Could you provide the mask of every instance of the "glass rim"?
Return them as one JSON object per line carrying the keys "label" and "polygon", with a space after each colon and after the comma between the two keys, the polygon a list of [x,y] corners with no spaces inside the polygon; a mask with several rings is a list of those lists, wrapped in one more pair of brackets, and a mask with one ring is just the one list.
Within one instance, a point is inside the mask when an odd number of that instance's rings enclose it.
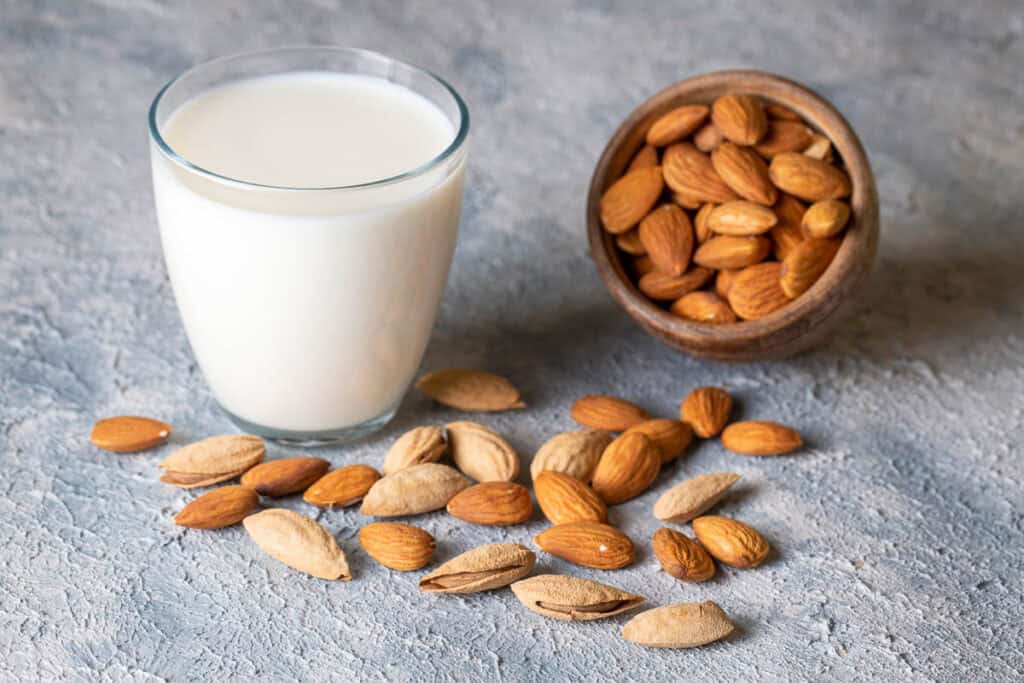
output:
{"label": "glass rim", "polygon": [[[217,182],[238,187],[291,192],[362,190],[397,183],[420,176],[432,170],[453,156],[463,145],[468,135],[470,124],[469,111],[463,99],[453,86],[434,72],[376,51],[359,48],[328,46],[292,46],[243,52],[220,57],[193,65],[170,80],[158,91],[149,108],[148,115],[148,124],[150,136],[165,157],[186,170],[206,177]],[[452,142],[436,156],[420,165],[392,176],[361,183],[333,186],[312,186],[306,187],[257,183],[230,177],[195,164],[171,148],[161,133],[157,120],[157,110],[166,92],[177,83],[203,69],[232,60],[280,54],[290,52],[315,52],[356,54],[381,60],[407,68],[425,75],[439,84],[452,96],[459,113],[459,125]]]}

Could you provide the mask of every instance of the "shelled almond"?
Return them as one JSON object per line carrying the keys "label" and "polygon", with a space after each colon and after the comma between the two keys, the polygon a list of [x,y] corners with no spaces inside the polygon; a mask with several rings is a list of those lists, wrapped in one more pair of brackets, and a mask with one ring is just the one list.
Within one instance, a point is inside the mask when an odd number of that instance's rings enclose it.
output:
{"label": "shelled almond", "polygon": [[701,323],[719,325],[760,319],[779,311],[809,290],[826,271],[839,250],[844,231],[855,225],[847,199],[852,191],[851,181],[829,139],[815,130],[791,109],[749,94],[737,93],[723,96],[711,103],[685,103],[652,120],[644,142],[623,174],[606,189],[600,205],[601,219],[625,262],[632,265],[633,281],[642,293],[678,317]]}

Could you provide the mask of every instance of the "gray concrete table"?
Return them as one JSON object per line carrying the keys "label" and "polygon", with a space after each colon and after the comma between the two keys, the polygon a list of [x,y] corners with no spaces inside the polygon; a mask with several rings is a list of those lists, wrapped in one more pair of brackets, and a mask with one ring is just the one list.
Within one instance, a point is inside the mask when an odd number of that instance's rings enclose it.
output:
{"label": "gray concrete table", "polygon": [[[258,678],[406,680],[940,679],[1009,680],[1024,669],[1021,586],[1024,552],[1022,434],[1024,381],[1024,235],[1021,224],[1024,177],[1024,13],[1019,2],[866,2],[825,10],[817,2],[729,3],[401,3],[0,0],[0,600],[0,679],[115,680]],[[479,366],[512,376],[525,392],[530,410],[483,419],[506,433],[527,458],[550,435],[571,426],[567,406],[580,394],[602,390],[634,398],[653,411],[672,416],[686,390],[703,383],[726,384],[742,399],[742,414],[799,426],[811,444],[805,454],[781,459],[744,459],[708,441],[663,475],[650,493],[614,509],[614,519],[642,544],[637,565],[615,573],[581,570],[542,554],[539,569],[598,578],[648,596],[652,605],[713,598],[735,618],[740,633],[723,644],[692,651],[648,651],[619,639],[623,618],[584,624],[553,623],[521,608],[509,591],[459,598],[421,595],[414,575],[387,571],[363,555],[354,536],[362,521],[353,509],[318,514],[349,553],[357,579],[339,584],[304,577],[263,555],[239,528],[206,534],[175,527],[171,517],[193,495],[156,482],[160,452],[120,458],[92,449],[86,437],[95,418],[124,412],[157,415],[176,426],[175,443],[229,430],[191,357],[161,262],[149,181],[145,111],[158,86],[192,63],[229,52],[300,43],[359,45],[394,54],[446,74],[465,94],[474,116],[471,173],[456,264],[424,367]],[[679,356],[643,333],[612,303],[593,272],[583,234],[583,203],[590,172],[610,132],[639,101],[670,82],[701,71],[749,65],[787,74],[825,93],[855,125],[872,157],[882,201],[883,233],[879,266],[865,294],[865,311],[822,348],[788,362],[725,366]],[[722,508],[762,528],[778,554],[759,571],[726,571],[707,585],[685,585],[660,572],[647,541],[657,527],[649,506],[670,483],[694,473],[728,468],[744,474],[743,489]],[[530,541],[543,522],[507,529],[473,528],[438,513],[416,520],[437,537],[439,560],[483,542]],[[409,395],[392,427],[364,444],[325,451],[332,461],[380,463],[386,445],[404,429],[456,415]]]}

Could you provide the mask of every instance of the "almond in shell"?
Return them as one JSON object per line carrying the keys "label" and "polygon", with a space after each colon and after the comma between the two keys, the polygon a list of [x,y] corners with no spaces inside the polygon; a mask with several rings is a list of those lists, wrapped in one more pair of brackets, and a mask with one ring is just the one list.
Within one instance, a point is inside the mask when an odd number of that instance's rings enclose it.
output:
{"label": "almond in shell", "polygon": [[667,148],[664,154],[662,167],[665,182],[673,192],[685,193],[696,201],[720,203],[737,199],[738,195],[725,183],[715,170],[708,155],[702,152],[689,142],[675,144]]}
{"label": "almond in shell", "polygon": [[588,395],[576,400],[571,409],[571,417],[580,425],[594,429],[613,431],[623,431],[636,424],[650,418],[647,412],[641,408],[623,399],[605,395]]}
{"label": "almond in shell", "polygon": [[675,204],[664,204],[651,212],[641,221],[638,231],[639,238],[646,252],[660,271],[677,276],[682,275],[689,266],[694,244],[693,229],[687,214]]}
{"label": "almond in shell", "polygon": [[760,533],[748,525],[735,519],[718,516],[702,516],[693,520],[692,524],[696,537],[704,547],[714,558],[723,563],[736,568],[751,568],[760,565],[767,557],[770,549],[768,544]]}
{"label": "almond in shell", "polygon": [[803,444],[800,434],[792,428],[771,421],[743,421],[731,424],[722,432],[722,443],[725,448],[739,454],[759,456],[770,456],[786,454],[802,448]]}
{"label": "almond in shell", "polygon": [[237,477],[263,460],[265,453],[264,443],[259,437],[250,435],[225,435],[208,438],[188,445],[179,449],[161,462],[160,466],[164,471],[160,481],[182,488],[192,488],[206,486]]}
{"label": "almond in shell", "polygon": [[555,525],[537,535],[534,540],[541,549],[568,562],[597,569],[619,569],[632,564],[634,560],[634,547],[632,542],[623,532],[607,524],[589,521],[581,521]]}
{"label": "almond in shell", "polygon": [[725,269],[740,269],[759,263],[765,259],[771,251],[772,245],[770,240],[762,236],[742,236],[722,235],[711,238],[697,249],[693,257],[694,262],[703,267],[720,270]]}
{"label": "almond in shell", "polygon": [[586,483],[591,481],[593,472],[605,449],[614,437],[606,430],[581,429],[559,434],[546,441],[534,456],[531,466],[531,476],[535,482],[541,471],[557,471]]}
{"label": "almond in shell", "polygon": [[471,422],[461,421],[447,424],[445,428],[454,463],[458,469],[471,478],[479,482],[500,481],[512,481],[517,478],[520,470],[519,456],[508,442],[499,434],[486,426]]}
{"label": "almond in shell", "polygon": [[531,550],[519,544],[504,543],[480,546],[464,553],[446,562],[419,580],[419,587],[423,592],[436,593],[470,594],[504,587],[528,575],[534,567],[536,556]]}
{"label": "almond in shell", "polygon": [[243,524],[252,540],[266,553],[285,564],[297,570],[316,577],[329,580],[351,580],[351,574],[344,554],[333,536],[313,520],[291,510],[274,508],[245,517]]}
{"label": "almond in shell", "polygon": [[778,154],[772,159],[769,169],[769,174],[772,181],[778,188],[801,199],[814,202],[827,199],[837,199],[848,196],[851,191],[850,179],[843,170],[828,163],[803,154],[790,152]]}
{"label": "almond in shell", "polygon": [[506,378],[493,373],[470,369],[453,368],[434,371],[419,378],[416,383],[416,388],[439,403],[455,409],[472,412],[493,412],[524,408],[525,404],[521,399],[519,390]]}
{"label": "almond in shell", "polygon": [[654,553],[665,572],[677,579],[694,582],[702,582],[714,577],[715,566],[709,554],[699,543],[679,532],[663,527],[654,534],[653,541]]}
{"label": "almond in shell", "polygon": [[548,574],[536,576],[513,583],[511,589],[523,605],[532,611],[545,616],[566,621],[586,621],[610,617],[633,609],[644,602],[644,598],[596,581],[569,576]]}
{"label": "almond in shell", "polygon": [[825,272],[840,248],[840,241],[835,239],[807,239],[795,248],[782,263],[779,276],[782,290],[790,298],[796,298],[808,290],[821,276]]}
{"label": "almond in shell", "polygon": [[432,559],[436,544],[432,535],[421,529],[410,525],[393,522],[378,522],[365,525],[358,533],[359,542],[366,553],[375,560],[386,567],[400,571],[414,571],[426,566]]}
{"label": "almond in shell", "polygon": [[769,207],[773,205],[777,198],[777,192],[769,177],[768,167],[759,153],[748,147],[741,147],[731,142],[723,142],[711,154],[712,165],[719,176],[736,194],[752,202]]}
{"label": "almond in shell", "polygon": [[708,282],[714,274],[713,270],[699,266],[695,266],[680,276],[673,276],[657,270],[646,274],[640,278],[638,285],[639,289],[650,298],[660,301],[672,301],[690,292],[698,289]]}
{"label": "almond in shell", "polygon": [[386,454],[383,466],[383,474],[390,474],[415,465],[439,461],[447,449],[442,430],[439,426],[424,426],[415,428],[407,432],[397,439]]}
{"label": "almond in shell", "polygon": [[619,234],[627,231],[639,223],[642,218],[647,214],[661,195],[664,184],[661,166],[652,166],[634,170],[621,177],[605,191],[600,201],[599,211],[602,222],[607,231],[613,234]]}
{"label": "almond in shell", "polygon": [[615,504],[624,502],[642,494],[653,484],[660,470],[661,462],[661,454],[653,442],[644,433],[628,432],[621,435],[606,448],[594,472],[592,486],[594,490],[606,503]]}
{"label": "almond in shell", "polygon": [[681,524],[688,522],[706,512],[724,498],[728,491],[740,478],[738,474],[724,472],[699,475],[678,484],[664,493],[655,504],[653,511],[655,517],[660,520]]}
{"label": "almond in shell", "polygon": [[682,421],[690,425],[698,436],[702,438],[711,438],[718,435],[728,422],[733,406],[733,399],[723,388],[708,386],[693,389],[684,399],[680,408],[680,416]]}
{"label": "almond in shell", "polygon": [[673,461],[683,454],[692,442],[693,430],[689,425],[681,421],[663,418],[656,418],[638,424],[628,430],[623,434],[640,433],[646,435],[656,447],[661,455],[661,463],[665,464]]}
{"label": "almond in shell", "polygon": [[259,503],[258,494],[242,485],[220,487],[206,493],[189,503],[175,517],[175,525],[199,529],[217,529],[237,524],[258,508]]}
{"label": "almond in shell", "polygon": [[725,324],[737,322],[737,318],[727,301],[714,292],[698,291],[685,294],[672,304],[670,308],[671,312],[685,319],[708,324]]}
{"label": "almond in shell", "polygon": [[477,484],[469,487],[456,494],[447,504],[447,511],[452,515],[462,520],[475,524],[496,526],[518,524],[529,520],[533,512],[532,503],[528,489],[516,483],[499,481],[491,481]]}
{"label": "almond in shell", "polygon": [[744,201],[732,201],[715,207],[707,216],[708,228],[716,234],[741,236],[758,235],[768,232],[779,220],[772,209],[752,202]]}
{"label": "almond in shell", "polygon": [[781,286],[782,265],[775,262],[768,262],[747,267],[737,274],[731,286],[728,299],[730,306],[739,317],[745,320],[755,320],[763,318],[786,305],[790,300]]}
{"label": "almond in shell", "polygon": [[372,467],[362,464],[354,464],[342,467],[326,474],[311,485],[305,492],[303,497],[306,502],[317,506],[329,508],[349,506],[361,501],[373,485],[381,478],[381,474]]}
{"label": "almond in shell", "polygon": [[713,122],[726,138],[738,144],[747,146],[756,144],[766,135],[768,128],[767,116],[763,105],[760,100],[753,96],[744,94],[730,94],[719,97],[712,105],[711,116]]}
{"label": "almond in shell", "polygon": [[240,480],[241,485],[251,489],[261,495],[271,497],[280,497],[306,490],[314,482],[321,478],[330,467],[330,463],[324,459],[312,457],[296,457],[270,461],[256,465],[243,474]]}
{"label": "almond in shell", "polygon": [[707,601],[700,603],[683,603],[663,606],[642,612],[628,622],[622,629],[623,639],[648,647],[673,648],[687,648],[703,646],[722,639],[731,634],[736,629],[723,610],[714,602]]}
{"label": "almond in shell", "polygon": [[555,525],[571,522],[584,521],[607,522],[607,506],[592,488],[581,481],[563,473],[547,470],[539,473],[534,480],[534,491],[539,506],[546,517]]}
{"label": "almond in shell", "polygon": [[131,453],[151,449],[166,442],[172,431],[170,426],[160,421],[150,418],[138,416],[119,416],[99,420],[94,425],[90,438],[92,443],[99,448],[116,453]]}
{"label": "almond in shell", "polygon": [[385,517],[416,515],[443,508],[457,493],[471,485],[470,481],[455,469],[435,462],[414,466],[383,477],[372,486],[363,499],[360,512],[365,515]]}

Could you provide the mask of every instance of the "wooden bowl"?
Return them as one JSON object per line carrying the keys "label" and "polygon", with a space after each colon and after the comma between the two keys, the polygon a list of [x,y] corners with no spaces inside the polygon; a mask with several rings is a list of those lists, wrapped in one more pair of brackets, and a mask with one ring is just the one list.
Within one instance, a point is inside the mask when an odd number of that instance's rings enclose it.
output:
{"label": "wooden bowl", "polygon": [[[665,88],[635,109],[613,135],[596,166],[590,185],[586,211],[591,255],[607,289],[631,317],[652,334],[672,346],[701,358],[744,361],[781,358],[804,351],[821,342],[842,319],[862,290],[876,252],[879,234],[878,201],[872,171],[859,139],[845,119],[825,99],[801,85],[777,75],[756,71],[721,71],[688,79]],[[668,312],[644,296],[630,279],[612,236],[602,228],[598,206],[603,191],[620,176],[636,151],[644,144],[647,129],[658,116],[687,102],[710,104],[719,96],[731,93],[756,94],[767,102],[785,105],[800,115],[811,126],[829,138],[844,163],[853,185],[850,200],[852,215],[839,250],[829,268],[807,292],[763,319],[720,325],[688,321]]]}

